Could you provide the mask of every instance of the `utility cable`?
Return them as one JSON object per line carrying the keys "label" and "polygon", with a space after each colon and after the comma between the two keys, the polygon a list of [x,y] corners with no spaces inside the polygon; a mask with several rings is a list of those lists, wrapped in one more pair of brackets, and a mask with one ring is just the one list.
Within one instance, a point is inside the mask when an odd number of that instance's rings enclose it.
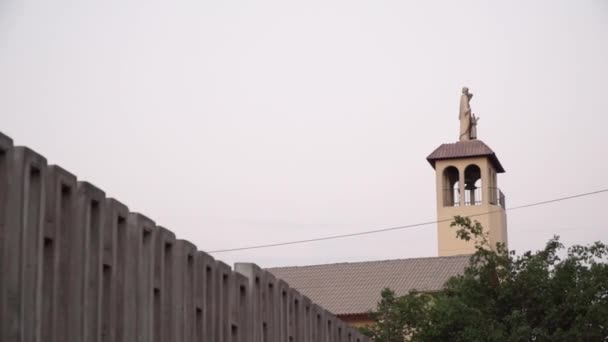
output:
{"label": "utility cable", "polygon": [[[217,250],[206,252],[209,253],[218,253],[248,250],[265,248],[289,245],[313,242],[337,239],[356,236],[372,234],[390,231],[399,230],[430,225],[439,223],[452,221],[453,217],[449,219],[430,221],[412,224],[366,231],[315,238],[299,240],[260,245],[244,247]],[[504,211],[511,211],[553,203],[583,197],[595,195],[602,193],[608,192],[608,188],[595,191],[589,192],[563,197],[537,202],[522,205],[509,208],[505,208]],[[484,213],[469,215],[467,217],[474,217],[487,215],[503,211],[503,210],[496,210]]]}

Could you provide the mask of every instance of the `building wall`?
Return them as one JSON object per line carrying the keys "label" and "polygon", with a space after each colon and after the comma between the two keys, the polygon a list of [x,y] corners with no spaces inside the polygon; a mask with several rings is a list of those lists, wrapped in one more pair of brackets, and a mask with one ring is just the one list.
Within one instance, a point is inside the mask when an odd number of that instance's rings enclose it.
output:
{"label": "building wall", "polygon": [[[491,192],[498,188],[495,170],[487,158],[467,158],[437,161],[435,165],[436,172],[437,196],[437,218],[439,222],[437,226],[439,256],[446,256],[475,253],[474,240],[468,242],[456,238],[456,228],[450,227],[453,217],[457,215],[468,216],[473,220],[479,221],[484,228],[484,231],[489,232],[489,239],[492,246],[499,242],[507,243],[508,239],[507,233],[506,212],[497,204],[490,204]],[[446,206],[444,200],[445,193],[444,174],[445,169],[451,166],[458,168],[460,179],[460,193],[464,194],[464,174],[466,167],[473,164],[480,167],[482,182],[481,188],[482,202],[478,205],[465,205],[464,195],[460,197],[460,202],[458,206]]]}
{"label": "building wall", "polygon": [[25,147],[13,147],[12,140],[0,133],[0,341],[91,342],[119,341],[124,342],[250,342],[322,342],[361,342],[369,340],[339,319],[293,289],[288,284],[253,264],[236,264],[235,269],[201,251],[188,241],[178,239],[173,233],[142,214],[130,212],[127,207],[90,183],[78,181],[77,177],[57,166],[48,166],[45,158]]}
{"label": "building wall", "polygon": [[341,315],[337,315],[340,319],[348,324],[353,327],[358,328],[371,325],[373,324],[373,320],[370,318],[368,314],[364,313],[362,314]]}

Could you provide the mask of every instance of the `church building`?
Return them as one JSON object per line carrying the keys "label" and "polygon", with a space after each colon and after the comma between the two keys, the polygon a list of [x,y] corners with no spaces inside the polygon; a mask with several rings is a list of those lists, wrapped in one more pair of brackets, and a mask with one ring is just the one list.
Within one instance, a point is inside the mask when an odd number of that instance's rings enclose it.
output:
{"label": "church building", "polygon": [[436,189],[438,256],[432,257],[288,267],[269,268],[271,273],[287,282],[292,287],[352,325],[359,326],[371,323],[368,312],[375,309],[382,289],[389,287],[401,296],[412,290],[427,292],[441,291],[448,278],[462,273],[468,264],[470,255],[475,251],[473,241],[466,242],[458,239],[450,224],[456,215],[467,216],[482,224],[492,246],[499,242],[507,244],[507,223],[505,209],[505,198],[498,186],[498,174],[506,172],[494,151],[477,137],[477,118],[471,110],[470,103],[473,96],[465,86],[461,93],[459,114],[460,128],[458,141],[440,145],[426,158],[436,173]]}

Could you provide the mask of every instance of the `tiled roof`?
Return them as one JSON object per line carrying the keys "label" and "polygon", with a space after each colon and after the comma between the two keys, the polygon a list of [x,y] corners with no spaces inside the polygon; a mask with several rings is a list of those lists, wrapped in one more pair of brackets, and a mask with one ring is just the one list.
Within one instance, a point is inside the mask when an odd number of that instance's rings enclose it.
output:
{"label": "tiled roof", "polygon": [[432,166],[435,167],[435,161],[440,160],[473,157],[488,156],[496,169],[496,172],[500,173],[505,172],[494,151],[481,140],[472,140],[468,141],[460,141],[455,143],[443,144],[430,154],[427,159]]}
{"label": "tiled roof", "polygon": [[380,299],[381,290],[387,287],[393,289],[399,295],[403,295],[414,289],[420,291],[428,292],[441,290],[448,279],[463,272],[469,261],[469,254],[458,256],[403,259],[349,263],[326,264],[322,265],[272,268],[267,270],[276,276],[284,280],[292,287],[308,297],[314,302],[320,305],[336,315],[355,314],[365,313],[376,308],[376,304]]}

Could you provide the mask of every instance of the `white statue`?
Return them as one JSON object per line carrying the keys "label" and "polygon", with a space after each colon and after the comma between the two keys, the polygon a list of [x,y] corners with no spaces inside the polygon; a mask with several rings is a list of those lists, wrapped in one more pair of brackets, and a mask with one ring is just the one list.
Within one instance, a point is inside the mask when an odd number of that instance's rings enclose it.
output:
{"label": "white statue", "polygon": [[460,125],[460,130],[459,141],[466,141],[478,138],[477,137],[476,126],[478,120],[472,112],[470,105],[470,101],[473,96],[469,91],[468,87],[463,87],[460,102],[460,111],[459,115]]}
{"label": "white statue", "polygon": [[475,116],[472,112],[471,117],[470,136],[471,139],[473,140],[477,139],[477,123],[479,119],[479,118]]}

